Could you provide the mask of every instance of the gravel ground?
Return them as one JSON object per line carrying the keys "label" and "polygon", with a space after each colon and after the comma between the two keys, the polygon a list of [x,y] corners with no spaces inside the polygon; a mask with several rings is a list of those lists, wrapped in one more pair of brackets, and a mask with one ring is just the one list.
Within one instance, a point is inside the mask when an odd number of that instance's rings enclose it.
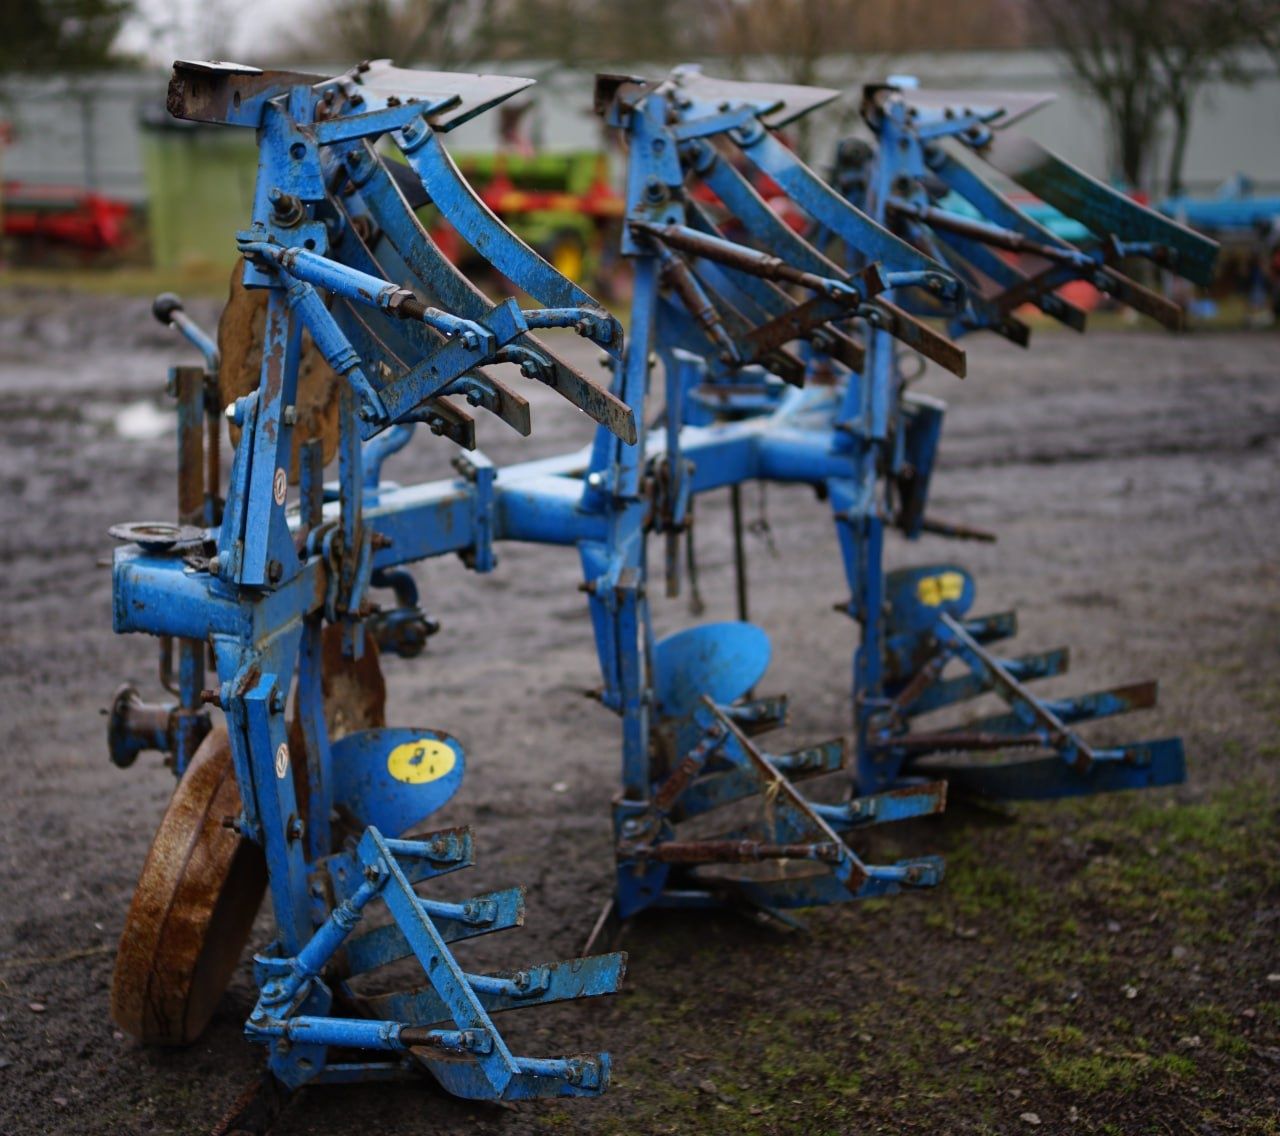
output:
{"label": "gravel ground", "polygon": [[[423,1087],[324,1089],[303,1094],[276,1130],[283,1136],[377,1130],[411,1133],[1275,1132],[1280,1109],[1280,678],[1279,339],[1272,333],[1174,336],[1135,330],[1078,336],[1046,332],[1030,355],[993,339],[972,340],[968,381],[930,374],[922,385],[951,403],[932,505],[946,518],[999,531],[998,545],[893,544],[898,565],[954,559],[976,572],[979,610],[1020,609],[1020,648],[1072,647],[1072,674],[1053,683],[1064,692],[1159,676],[1160,709],[1098,725],[1099,739],[1185,736],[1190,778],[1180,789],[997,812],[966,807],[874,837],[868,857],[943,852],[949,877],[935,892],[812,913],[807,934],[783,935],[727,915],[641,918],[625,933],[632,966],[624,996],[504,1020],[525,1053],[611,1049],[616,1081],[604,1099],[503,1108],[466,1105]],[[123,773],[108,764],[100,709],[127,676],[157,696],[152,646],[110,633],[109,523],[172,513],[172,417],[161,393],[166,366],[187,354],[133,299],[0,291],[0,556],[6,580],[0,618],[0,713],[6,788],[0,806],[0,1133],[205,1133],[258,1070],[261,1055],[239,1036],[252,997],[247,957],[205,1037],[184,1051],[148,1051],[114,1030],[106,1011],[115,947],[136,875],[173,783],[155,754]],[[388,661],[389,721],[449,729],[468,747],[468,780],[438,821],[476,825],[478,863],[463,882],[474,891],[520,882],[529,886],[528,926],[467,949],[467,966],[513,965],[576,954],[611,888],[608,805],[617,777],[616,722],[580,693],[597,680],[575,555],[561,549],[504,546],[496,573],[479,578],[450,558],[416,570],[443,629],[419,661]],[[771,488],[762,503],[771,533],[750,540],[753,616],[775,635],[769,689],[793,693],[793,720],[779,746],[846,731],[851,624],[831,614],[844,589],[827,508],[802,489]],[[530,440],[483,422],[480,443],[498,462],[554,453],[590,440],[586,421],[538,388]],[[731,617],[733,597],[725,501],[699,504],[701,576],[710,619]],[[446,475],[452,446],[431,438],[396,458],[387,475],[403,481]],[[685,598],[657,603],[661,628],[688,620]],[[270,937],[264,912],[254,945]]]}

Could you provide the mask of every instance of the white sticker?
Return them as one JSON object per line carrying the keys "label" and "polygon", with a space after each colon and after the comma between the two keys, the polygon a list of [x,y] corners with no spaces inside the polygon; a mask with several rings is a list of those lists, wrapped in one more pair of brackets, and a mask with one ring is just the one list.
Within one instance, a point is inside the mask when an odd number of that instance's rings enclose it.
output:
{"label": "white sticker", "polygon": [[288,771],[289,767],[289,750],[286,743],[281,743],[276,752],[274,765],[276,774],[278,779],[283,779]]}
{"label": "white sticker", "polygon": [[273,481],[274,500],[277,505],[283,505],[286,496],[287,488],[287,475],[282,466],[276,470]]}

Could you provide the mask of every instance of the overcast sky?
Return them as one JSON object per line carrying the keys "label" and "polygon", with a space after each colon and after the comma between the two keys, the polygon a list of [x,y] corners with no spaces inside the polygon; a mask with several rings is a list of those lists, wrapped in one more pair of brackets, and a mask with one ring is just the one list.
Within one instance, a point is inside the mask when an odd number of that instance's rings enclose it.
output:
{"label": "overcast sky", "polygon": [[189,0],[137,0],[138,15],[127,24],[119,41],[120,50],[142,57],[159,67],[166,68],[177,58],[205,58],[216,57],[249,64],[257,63],[267,53],[278,55],[291,27],[295,29],[298,17],[317,8],[315,0]]}

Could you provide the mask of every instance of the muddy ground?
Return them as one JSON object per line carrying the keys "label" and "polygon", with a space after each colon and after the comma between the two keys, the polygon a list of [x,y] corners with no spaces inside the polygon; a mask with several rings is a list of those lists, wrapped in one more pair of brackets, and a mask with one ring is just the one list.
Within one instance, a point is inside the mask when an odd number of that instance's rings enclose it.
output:
{"label": "muddy ground", "polygon": [[[459,1104],[428,1085],[308,1091],[281,1122],[278,1133],[763,1133],[932,1132],[1274,1133],[1280,1129],[1280,575],[1280,341],[1274,334],[1044,333],[1031,355],[989,338],[972,340],[967,382],[931,375],[923,385],[951,401],[933,507],[946,518],[999,530],[999,545],[893,544],[895,564],[953,558],[977,571],[980,610],[1020,609],[1022,648],[1072,646],[1073,669],[1056,687],[1081,690],[1158,675],[1161,708],[1098,726],[1097,738],[1186,737],[1191,777],[1182,789],[999,811],[961,807],[859,845],[870,858],[939,851],[949,859],[947,881],[935,891],[807,914],[808,933],[785,935],[729,915],[641,918],[627,930],[628,992],[612,1000],[504,1018],[524,1053],[611,1049],[615,1084],[602,1100],[500,1107]],[[108,764],[100,708],[126,676],[157,696],[152,644],[111,634],[108,523],[171,516],[172,445],[161,388],[168,363],[193,356],[150,320],[142,300],[0,293],[0,555],[4,576],[0,623],[0,856],[0,1133],[203,1133],[255,1075],[261,1056],[239,1034],[252,998],[246,959],[205,1038],[185,1051],[147,1051],[113,1029],[106,1007],[115,946],[138,869],[173,782],[155,754],[124,772]],[[459,950],[469,967],[538,961],[577,953],[611,887],[607,807],[617,775],[616,722],[580,693],[596,681],[576,558],[564,550],[504,546],[497,573],[479,578],[450,558],[418,570],[443,629],[418,662],[388,661],[392,722],[447,728],[468,746],[468,779],[439,821],[475,823],[479,865],[462,882],[477,891],[521,881],[530,887],[528,926]],[[753,616],[774,631],[775,660],[766,687],[793,692],[793,722],[778,746],[844,731],[852,625],[831,611],[844,592],[827,508],[804,490],[768,490],[769,535],[750,539]],[[535,436],[525,441],[485,422],[481,440],[498,461],[556,452],[588,440],[585,420],[534,390]],[[708,499],[699,506],[702,585],[711,618],[733,613],[725,502]],[[426,438],[387,468],[400,481],[445,474],[451,446]],[[684,598],[657,605],[664,628],[688,619]],[[254,944],[270,936],[265,911]]]}

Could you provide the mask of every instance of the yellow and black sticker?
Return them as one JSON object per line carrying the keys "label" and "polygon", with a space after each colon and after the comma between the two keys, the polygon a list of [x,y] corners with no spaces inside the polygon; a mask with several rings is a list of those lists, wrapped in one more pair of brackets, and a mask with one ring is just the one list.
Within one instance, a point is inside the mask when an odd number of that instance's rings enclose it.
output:
{"label": "yellow and black sticker", "polygon": [[916,591],[918,600],[924,605],[930,607],[937,607],[946,602],[959,600],[964,593],[965,576],[959,571],[945,571],[934,575],[923,577],[917,582]]}
{"label": "yellow and black sticker", "polygon": [[426,737],[400,744],[391,750],[387,759],[387,770],[393,778],[408,784],[423,784],[442,778],[454,769],[457,762],[456,752],[450,745],[437,739]]}

